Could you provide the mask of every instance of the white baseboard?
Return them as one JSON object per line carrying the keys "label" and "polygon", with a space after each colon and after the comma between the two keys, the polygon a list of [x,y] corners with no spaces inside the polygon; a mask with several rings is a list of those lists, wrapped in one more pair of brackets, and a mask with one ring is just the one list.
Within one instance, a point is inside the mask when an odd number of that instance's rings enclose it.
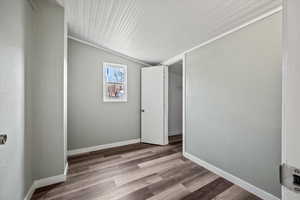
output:
{"label": "white baseboard", "polygon": [[107,144],[101,145],[90,147],[77,149],[73,150],[69,150],[67,154],[69,156],[77,155],[85,153],[87,153],[100,150],[116,147],[123,146],[131,144],[140,143],[141,141],[141,139],[139,138],[137,139],[129,140],[118,142]]}
{"label": "white baseboard", "polygon": [[41,179],[34,181],[35,188],[38,188],[54,184],[64,182],[66,180],[66,176],[63,174],[55,176],[54,176]]}
{"label": "white baseboard", "polygon": [[182,130],[180,129],[176,129],[178,130],[168,130],[168,134],[169,136],[180,135],[182,134]]}
{"label": "white baseboard", "polygon": [[223,169],[218,168],[213,165],[194,156],[186,152],[184,152],[183,155],[190,160],[218,175],[237,185],[246,190],[265,200],[280,200],[279,198],[255,186],[231,174],[222,170]]}
{"label": "white baseboard", "polygon": [[34,181],[33,183],[29,189],[24,199],[25,200],[31,200],[31,198],[36,188],[34,186]]}
{"label": "white baseboard", "polygon": [[64,170],[64,174],[54,176],[41,179],[37,180],[34,181],[32,185],[28,191],[26,196],[25,196],[24,200],[30,200],[33,194],[36,189],[50,185],[51,185],[64,182],[66,181],[68,168],[68,163],[67,163]]}
{"label": "white baseboard", "polygon": [[68,166],[69,168],[68,163],[67,161],[66,164],[64,171],[64,175],[66,179],[67,178]]}

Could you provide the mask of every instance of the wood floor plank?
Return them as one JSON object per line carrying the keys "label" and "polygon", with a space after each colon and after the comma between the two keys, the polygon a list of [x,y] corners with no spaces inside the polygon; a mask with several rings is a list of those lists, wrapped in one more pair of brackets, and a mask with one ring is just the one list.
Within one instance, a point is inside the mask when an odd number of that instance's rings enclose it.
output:
{"label": "wood floor plank", "polygon": [[179,200],[186,196],[190,193],[184,186],[180,184],[177,184],[169,188],[150,198],[147,199],[149,200]]}
{"label": "wood floor plank", "polygon": [[190,179],[189,179],[182,183],[190,192],[193,192],[216,180],[216,179],[220,177],[208,171],[206,171],[202,173]]}
{"label": "wood floor plank", "polygon": [[[125,159],[120,156],[117,158],[113,159],[109,159],[107,160],[94,163],[83,163],[79,166],[88,166],[89,168],[89,170],[96,170],[103,169],[109,167],[111,167],[124,163],[141,158],[145,158],[154,154],[152,153],[150,153],[146,155],[139,155],[135,157],[131,158],[127,158]],[[73,168],[71,165],[70,168]]]}
{"label": "wood floor plank", "polygon": [[162,157],[156,158],[158,159],[154,159],[147,161],[143,162],[137,165],[140,167],[140,168],[153,166],[158,164],[164,162],[180,158],[182,157],[182,153],[178,152],[179,153],[176,153]]}
{"label": "wood floor plank", "polygon": [[118,175],[126,173],[131,173],[131,172],[136,170],[139,169],[138,166],[135,165],[131,166],[125,166],[127,167],[120,165],[122,166],[114,166],[116,167],[102,169],[98,171],[90,171],[92,172],[86,171],[85,173],[75,176],[70,176],[64,184],[67,185],[72,185],[77,184],[80,188],[80,184],[84,184],[87,182],[92,182],[102,180],[110,179]]}
{"label": "wood floor plank", "polygon": [[177,168],[181,168],[181,171],[177,173],[172,173],[172,175],[166,176],[162,176],[163,180],[157,183],[149,185],[148,187],[151,191],[154,194],[158,194],[170,188],[179,183],[183,182],[191,177],[197,176],[199,174],[203,172],[201,171],[200,171],[192,166],[187,165],[185,166],[181,166]]}
{"label": "wood floor plank", "polygon": [[155,174],[151,174],[151,175],[144,177],[140,179],[136,180],[124,185],[120,186],[116,188],[112,191],[110,191],[102,195],[101,195],[97,198],[94,200],[114,200],[119,199],[130,194],[130,193],[134,192],[143,188],[147,188],[147,186],[153,184],[162,180],[163,179]]}
{"label": "wood floor plank", "polygon": [[206,185],[192,193],[183,198],[185,200],[200,200],[198,199],[204,200],[208,200],[212,199],[218,195],[219,194],[223,192],[227,189],[233,185],[233,184],[226,180],[222,178],[219,178],[214,181]]}
{"label": "wood floor plank", "polygon": [[152,174],[157,173],[160,171],[168,170],[169,169],[176,166],[184,164],[184,162],[183,161],[179,159],[174,159],[176,160],[171,160],[170,162],[164,163],[154,166],[143,168],[141,168],[129,174],[123,174],[116,177],[115,178],[116,183],[118,186],[121,185],[128,183],[128,182],[136,180],[149,175]]}
{"label": "wood floor plank", "polygon": [[[152,153],[154,154],[147,156],[149,157],[145,157],[134,159],[126,159],[130,161],[124,163],[122,164],[126,166],[131,165],[135,165],[139,166],[139,164],[144,163],[149,161],[150,162],[154,161],[154,160],[162,158],[162,159],[167,156],[171,156],[171,155],[175,154],[175,152],[170,150],[166,151],[165,151],[157,153]],[[178,158],[180,157],[179,155]]]}
{"label": "wood floor plank", "polygon": [[197,172],[202,173],[203,170],[208,171],[202,167],[199,166],[187,160],[183,159],[181,159],[184,163],[183,165],[175,166],[172,168],[168,170],[158,172],[159,175],[164,178],[168,178],[174,176],[174,175],[182,173],[186,168],[190,168],[189,169],[193,168],[197,169]]}
{"label": "wood floor plank", "polygon": [[153,196],[153,195],[149,190],[148,188],[142,188],[142,189],[135,191],[117,200],[140,200],[147,199]]}
{"label": "wood floor plank", "polygon": [[71,169],[71,170],[75,168],[75,169],[78,168],[83,167],[87,167],[94,164],[94,165],[103,163],[114,160],[118,159],[122,159],[123,158],[119,155],[113,155],[115,156],[107,157],[95,157],[91,158],[91,157],[87,160],[82,160],[78,162],[74,162],[73,164],[70,164],[69,169]]}
{"label": "wood floor plank", "polygon": [[233,186],[229,188],[222,193],[216,196],[213,200],[261,200],[261,199],[250,193],[235,185],[233,185]]}
{"label": "wood floor plank", "polygon": [[153,151],[149,150],[150,149],[145,149],[143,150],[139,150],[135,152],[131,152],[122,154],[120,155],[123,159],[124,158],[130,159],[135,157],[138,156],[146,154],[146,155],[153,154]]}
{"label": "wood floor plank", "polygon": [[86,199],[90,199],[94,197],[96,197],[104,193],[105,191],[114,189],[115,185],[114,181],[110,180],[111,181],[107,181],[95,184],[87,185],[82,185],[82,187],[75,190],[69,190],[62,193],[59,193],[54,196],[47,197],[46,195],[45,200],[73,200]]}
{"label": "wood floor plank", "polygon": [[99,151],[101,153],[106,157],[108,156],[119,155],[126,153],[132,152],[136,152],[143,149],[147,149],[150,148],[155,147],[155,145],[139,143],[131,145],[129,145],[118,147],[116,147]]}

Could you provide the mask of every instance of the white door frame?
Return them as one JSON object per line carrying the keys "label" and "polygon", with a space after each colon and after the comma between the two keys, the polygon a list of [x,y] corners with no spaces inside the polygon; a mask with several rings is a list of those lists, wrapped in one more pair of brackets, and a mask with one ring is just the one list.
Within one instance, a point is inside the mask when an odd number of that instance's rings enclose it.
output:
{"label": "white door frame", "polygon": [[182,59],[182,96],[183,94],[182,99],[182,139],[183,137],[182,146],[183,144],[182,149],[184,155],[186,151],[185,147],[187,146],[185,145],[186,137],[185,139],[186,133],[186,54],[183,54]]}
{"label": "white door frame", "polygon": [[[299,33],[299,29],[293,30],[295,23],[293,22],[288,23],[288,19],[289,20],[298,16],[295,16],[296,11],[291,9],[291,7],[299,9],[299,2],[290,0],[283,0],[283,6],[282,17],[283,15],[282,24],[282,73],[283,71],[282,80],[282,164],[286,163],[289,164],[294,161],[288,157],[295,157],[290,155],[292,150],[288,148],[292,147],[287,145],[291,139],[287,136],[292,137],[290,128],[286,125],[288,121],[290,125],[294,123],[291,119],[291,112],[287,110],[291,109],[289,104],[291,97],[290,98],[291,93],[295,93],[297,88],[292,88],[290,84],[296,85],[299,80],[297,76],[297,78],[293,77],[296,66],[299,67],[299,59],[295,60],[295,55],[293,55],[293,51],[298,51],[298,46],[296,50],[288,37],[294,37],[294,35],[289,35],[292,33]],[[300,195],[290,191],[286,188],[282,186],[282,200],[298,199]],[[297,75],[299,75],[299,71],[296,71]],[[297,44],[299,44],[299,40],[297,40]],[[295,115],[293,118],[297,118]],[[296,127],[297,130],[300,127]],[[289,53],[292,54],[290,57]],[[296,96],[292,98],[297,98]],[[294,167],[299,167],[298,165]],[[295,143],[292,144],[295,145]]]}
{"label": "white door frame", "polygon": [[[168,68],[169,66],[178,62],[182,61],[182,146],[182,152],[184,155],[185,151],[185,144],[186,120],[186,66],[186,58],[185,60],[186,55],[185,54],[181,54],[183,55],[178,56],[170,62],[167,63]],[[166,106],[168,109],[168,99],[166,102]],[[168,94],[168,83],[167,85],[166,91]],[[167,118],[166,123],[168,123],[168,115]],[[167,138],[168,136],[168,129],[167,131]]]}
{"label": "white door frame", "polygon": [[168,133],[168,97],[169,99],[168,94],[168,87],[169,89],[168,82],[169,84],[168,77],[169,77],[168,74],[168,68],[167,66],[163,66],[164,68],[164,145],[168,145],[169,144]]}
{"label": "white door frame", "polygon": [[[284,31],[286,27],[287,23],[286,22],[286,13],[287,9],[286,6],[286,2],[287,1],[283,0],[282,19],[282,130],[281,134],[282,142],[281,140],[282,145],[281,150],[281,154],[282,158],[281,163],[286,163],[286,133],[285,126],[286,128],[285,108],[285,104],[286,102],[285,97],[286,92],[287,72],[287,54],[286,56],[287,50],[287,46],[286,48],[287,43],[286,32]],[[282,200],[287,200],[286,198],[285,191],[285,187],[282,186],[281,188]]]}

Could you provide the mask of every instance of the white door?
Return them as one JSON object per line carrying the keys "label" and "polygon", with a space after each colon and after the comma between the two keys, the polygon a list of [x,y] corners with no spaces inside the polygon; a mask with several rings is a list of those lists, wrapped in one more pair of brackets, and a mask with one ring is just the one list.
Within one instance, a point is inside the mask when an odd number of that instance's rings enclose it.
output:
{"label": "white door", "polygon": [[[283,29],[284,38],[283,55],[284,70],[283,83],[283,137],[282,150],[283,163],[285,163],[289,166],[300,169],[300,144],[299,146],[300,138],[300,58],[299,54],[300,50],[300,28],[299,24],[300,14],[300,0],[285,0],[283,14],[284,14]],[[284,187],[283,188],[283,200],[300,200],[300,191],[297,193]],[[292,189],[297,187],[297,185],[293,183],[298,176],[291,177],[291,185]],[[295,172],[295,168],[293,172]]]}
{"label": "white door", "polygon": [[168,84],[167,68],[164,66],[157,66],[155,67],[150,67],[142,68],[141,79],[141,141],[144,143],[163,145],[168,144],[168,138],[167,129],[168,131],[167,122],[167,108],[166,104],[167,98],[167,82]]}

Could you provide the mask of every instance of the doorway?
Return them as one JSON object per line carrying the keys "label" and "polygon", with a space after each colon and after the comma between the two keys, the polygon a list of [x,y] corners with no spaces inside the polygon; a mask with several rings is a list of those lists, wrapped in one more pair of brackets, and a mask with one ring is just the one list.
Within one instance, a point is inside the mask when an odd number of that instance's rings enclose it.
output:
{"label": "doorway", "polygon": [[183,66],[183,61],[181,60],[169,66],[168,67],[168,132],[169,144],[177,143],[182,142],[182,137],[183,129],[182,125],[183,119]]}
{"label": "doorway", "polygon": [[182,148],[184,149],[183,137],[184,129],[184,83],[184,78],[183,74],[184,68],[183,64],[185,59],[182,59],[167,66],[158,66],[142,68],[141,79],[141,142],[146,143],[160,145],[177,144],[182,143]]}

